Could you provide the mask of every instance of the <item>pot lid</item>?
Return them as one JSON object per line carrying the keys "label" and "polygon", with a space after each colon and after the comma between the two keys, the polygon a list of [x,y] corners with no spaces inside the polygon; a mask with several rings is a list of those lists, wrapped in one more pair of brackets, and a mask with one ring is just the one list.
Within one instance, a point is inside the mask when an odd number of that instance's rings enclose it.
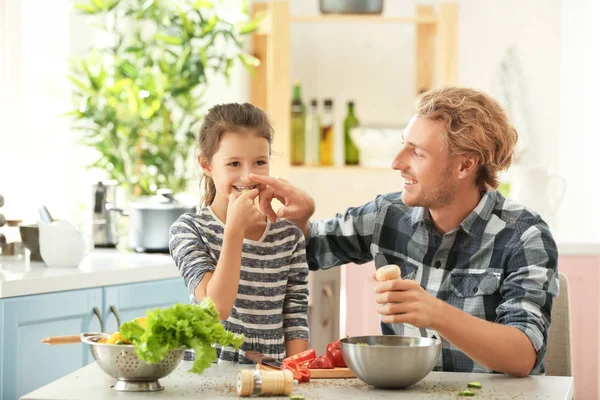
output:
{"label": "pot lid", "polygon": [[172,191],[168,189],[158,189],[156,195],[152,196],[142,197],[131,203],[130,202],[130,207],[138,209],[158,209],[162,210],[169,209],[192,209],[196,208],[193,206],[181,204],[173,195]]}

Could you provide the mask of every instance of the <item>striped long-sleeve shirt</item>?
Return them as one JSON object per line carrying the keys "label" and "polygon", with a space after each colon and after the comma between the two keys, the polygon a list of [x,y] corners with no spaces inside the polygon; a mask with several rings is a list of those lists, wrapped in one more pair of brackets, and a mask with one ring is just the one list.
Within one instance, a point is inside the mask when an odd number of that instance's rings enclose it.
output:
{"label": "striped long-sleeve shirt", "polygon": [[[462,222],[458,228],[443,234],[435,229],[428,210],[421,207],[409,207],[402,202],[400,193],[385,194],[364,205],[350,209],[330,220],[312,222],[307,247],[307,256],[310,269],[327,268],[352,262],[359,264],[374,260],[377,268],[389,264],[400,265],[403,279],[414,279],[428,292],[467,313],[486,320],[517,328],[526,334],[537,352],[537,360],[531,374],[544,372],[543,361],[546,349],[553,297],[558,295],[557,263],[558,251],[548,227],[538,214],[503,197],[496,190],[485,193],[477,206]],[[442,337],[442,352],[435,369],[462,372],[492,372],[487,368],[477,363]],[[381,323],[383,334],[434,336],[440,335],[428,329],[418,330],[410,325]]]}
{"label": "striped long-sleeve shirt", "polygon": [[[304,234],[294,225],[286,220],[281,219],[272,225],[269,221],[263,235],[258,241],[244,239],[243,244],[239,287],[235,302],[228,319],[222,322],[227,330],[245,335],[245,341],[241,348],[237,351],[229,347],[219,348],[219,361],[252,362],[243,355],[248,351],[257,351],[265,355],[279,359],[285,358],[285,342],[292,339],[308,339],[308,322],[307,318],[308,306],[308,267],[306,262]],[[196,214],[183,214],[172,226],[170,232],[170,252],[189,292],[192,304],[198,302],[194,295],[195,289],[206,273],[215,271],[221,251],[225,226],[209,207],[204,207]]]}

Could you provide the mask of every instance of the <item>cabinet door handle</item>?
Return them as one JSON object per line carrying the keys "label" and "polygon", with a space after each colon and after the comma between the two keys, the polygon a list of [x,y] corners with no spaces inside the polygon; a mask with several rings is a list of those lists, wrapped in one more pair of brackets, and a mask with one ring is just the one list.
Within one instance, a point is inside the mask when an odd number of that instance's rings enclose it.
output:
{"label": "cabinet door handle", "polygon": [[104,321],[102,317],[100,309],[98,307],[94,307],[93,310],[93,312],[97,317],[99,321],[100,325],[100,332],[104,332]]}
{"label": "cabinet door handle", "polygon": [[117,330],[120,328],[121,322],[119,313],[116,307],[117,306],[111,305],[110,308],[110,313],[111,311],[114,315],[116,319],[117,323]]}
{"label": "cabinet door handle", "polygon": [[333,291],[330,284],[325,284],[322,290],[324,295],[327,300],[328,307],[327,308],[327,313],[326,317],[322,321],[322,326],[327,327],[333,318],[335,303],[334,305],[334,300]]}

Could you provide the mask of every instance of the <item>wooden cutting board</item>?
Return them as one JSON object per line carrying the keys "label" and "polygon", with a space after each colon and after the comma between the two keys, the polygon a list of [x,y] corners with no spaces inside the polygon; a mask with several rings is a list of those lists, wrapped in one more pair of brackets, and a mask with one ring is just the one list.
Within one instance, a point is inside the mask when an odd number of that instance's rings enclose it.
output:
{"label": "wooden cutting board", "polygon": [[[355,374],[348,368],[341,368],[337,367],[332,369],[310,369],[311,375],[311,379],[337,379],[356,378]],[[257,369],[272,370],[277,370],[276,368],[262,364],[257,363],[256,366]]]}

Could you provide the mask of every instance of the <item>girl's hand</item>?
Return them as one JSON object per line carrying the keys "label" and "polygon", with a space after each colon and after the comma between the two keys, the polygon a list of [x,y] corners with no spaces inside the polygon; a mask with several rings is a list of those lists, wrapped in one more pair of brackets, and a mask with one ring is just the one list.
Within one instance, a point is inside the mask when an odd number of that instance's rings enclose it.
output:
{"label": "girl's hand", "polygon": [[226,224],[227,228],[238,230],[245,234],[248,229],[260,223],[264,220],[264,216],[254,204],[254,200],[258,195],[258,189],[253,189],[245,193],[234,192],[230,193],[226,219]]}

